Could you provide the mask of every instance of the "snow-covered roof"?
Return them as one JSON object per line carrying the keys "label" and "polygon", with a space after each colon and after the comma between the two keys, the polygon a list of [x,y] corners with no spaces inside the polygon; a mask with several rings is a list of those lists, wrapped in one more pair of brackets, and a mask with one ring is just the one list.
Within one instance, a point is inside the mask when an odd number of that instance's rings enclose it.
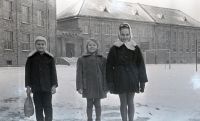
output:
{"label": "snow-covered roof", "polygon": [[62,13],[58,15],[58,20],[70,17],[77,16],[84,16],[99,17],[106,18],[123,19],[139,21],[147,22],[151,22],[165,24],[169,24],[182,25],[187,26],[200,27],[200,23],[184,13],[182,11],[174,9],[157,7],[153,6],[145,5],[137,3],[119,2],[118,0],[117,2],[113,0],[78,0],[78,1],[74,3],[65,9]]}
{"label": "snow-covered roof", "polygon": [[179,10],[167,8],[157,7],[153,6],[145,5],[140,4],[141,7],[153,18],[156,23],[170,24],[181,25],[187,26],[200,27],[200,22],[199,22],[195,20],[194,19],[183,12]]}

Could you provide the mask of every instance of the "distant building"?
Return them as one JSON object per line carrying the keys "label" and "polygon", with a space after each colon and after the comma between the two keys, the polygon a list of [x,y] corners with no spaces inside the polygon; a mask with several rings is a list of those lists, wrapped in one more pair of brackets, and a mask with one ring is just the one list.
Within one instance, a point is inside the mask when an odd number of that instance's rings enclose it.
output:
{"label": "distant building", "polygon": [[0,0],[0,66],[11,65],[24,65],[26,61],[26,58],[29,52],[34,49],[34,38],[39,35],[41,35],[47,37],[49,43],[48,44],[48,50],[53,53],[55,54],[55,38],[56,28],[55,30],[56,24],[56,5],[55,0]]}
{"label": "distant building", "polygon": [[[143,52],[146,63],[194,63],[196,59],[196,49],[198,54],[200,54],[200,23],[184,13],[182,11],[174,9],[157,7],[135,3],[120,2],[116,2],[111,0],[81,0],[76,3],[68,8],[58,16],[57,21],[57,26],[58,30],[57,37],[57,56],[80,56],[85,50],[85,40],[91,37],[97,39],[101,45],[100,51],[106,56],[107,53],[113,42],[117,39],[118,29],[119,24],[123,22],[128,22],[132,26],[133,36],[135,40],[141,48]],[[197,42],[197,48],[196,45],[196,40]],[[200,58],[197,59],[200,61]]]}

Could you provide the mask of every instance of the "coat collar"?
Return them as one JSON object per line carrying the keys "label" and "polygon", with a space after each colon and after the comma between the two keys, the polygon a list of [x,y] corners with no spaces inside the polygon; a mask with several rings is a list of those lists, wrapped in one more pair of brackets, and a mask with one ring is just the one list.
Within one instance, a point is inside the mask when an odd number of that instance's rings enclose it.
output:
{"label": "coat collar", "polygon": [[118,39],[116,42],[115,41],[113,45],[117,47],[120,47],[124,44],[127,48],[131,50],[135,50],[135,46],[137,45],[135,41],[133,40],[128,41],[130,42],[123,42]]}
{"label": "coat collar", "polygon": [[[29,53],[28,57],[30,57],[34,55],[34,54],[38,52],[37,50],[33,50],[33,51]],[[52,54],[46,50],[44,52],[48,55],[52,57],[54,57],[53,54]]]}
{"label": "coat collar", "polygon": [[[83,54],[83,57],[87,57],[92,55],[93,54],[85,53],[87,54]],[[102,55],[100,54],[95,54],[95,56],[102,57]]]}

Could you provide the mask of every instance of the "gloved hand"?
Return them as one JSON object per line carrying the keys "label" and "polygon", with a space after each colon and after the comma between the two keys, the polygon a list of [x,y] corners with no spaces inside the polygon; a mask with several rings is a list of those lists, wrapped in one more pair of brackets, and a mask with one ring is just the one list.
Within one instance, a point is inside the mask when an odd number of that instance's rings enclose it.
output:
{"label": "gloved hand", "polygon": [[26,89],[27,96],[28,95],[30,95],[31,91],[31,87],[27,86]]}
{"label": "gloved hand", "polygon": [[145,87],[145,83],[143,81],[142,83],[141,81],[139,90],[142,94],[144,91]]}
{"label": "gloved hand", "polygon": [[56,86],[52,86],[51,93],[54,94],[56,93]]}

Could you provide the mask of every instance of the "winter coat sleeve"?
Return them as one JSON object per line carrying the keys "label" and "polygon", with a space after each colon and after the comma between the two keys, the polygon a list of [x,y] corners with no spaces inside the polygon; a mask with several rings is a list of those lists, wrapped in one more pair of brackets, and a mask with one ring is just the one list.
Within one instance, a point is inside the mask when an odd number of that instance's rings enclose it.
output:
{"label": "winter coat sleeve", "polygon": [[83,68],[81,60],[81,59],[80,57],[77,61],[77,65],[76,74],[76,89],[79,90],[79,89],[83,89],[83,75],[82,71],[83,73]]}
{"label": "winter coat sleeve", "polygon": [[108,89],[112,92],[113,89],[114,91],[114,59],[115,61],[114,56],[114,48],[112,47],[109,52],[108,57],[107,55],[106,69],[106,80],[108,85]]}
{"label": "winter coat sleeve", "polygon": [[137,59],[136,64],[137,62],[138,72],[139,82],[142,83],[148,82],[146,71],[144,60],[140,49],[138,48],[140,47],[137,47],[138,51],[137,55]]}
{"label": "winter coat sleeve", "polygon": [[51,62],[51,82],[52,86],[54,86],[58,87],[57,75],[55,63],[54,57]]}
{"label": "winter coat sleeve", "polygon": [[108,88],[106,78],[106,60],[107,59],[103,58],[103,65],[102,63],[103,69],[102,67],[103,71],[102,69],[103,75],[102,73],[103,77],[103,85],[104,91],[108,91]]}
{"label": "winter coat sleeve", "polygon": [[27,87],[27,86],[31,87],[31,82],[30,75],[31,71],[30,73],[30,67],[31,63],[30,62],[30,58],[28,58],[25,65],[25,87]]}

